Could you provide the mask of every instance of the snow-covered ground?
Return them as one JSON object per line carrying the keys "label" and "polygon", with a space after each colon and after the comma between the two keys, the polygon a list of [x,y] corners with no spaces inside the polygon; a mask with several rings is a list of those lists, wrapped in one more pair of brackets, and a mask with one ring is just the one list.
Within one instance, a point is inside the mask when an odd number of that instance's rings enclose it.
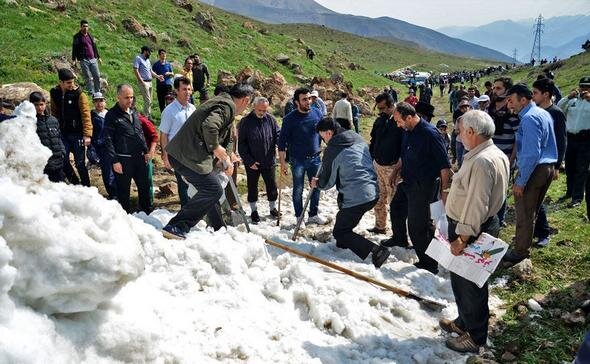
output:
{"label": "snow-covered ground", "polygon": [[[290,240],[291,231],[277,227],[275,221],[267,217],[247,235],[243,226],[212,232],[199,223],[184,242],[164,239],[157,230],[173,216],[169,211],[158,210],[150,214],[126,215],[116,202],[104,200],[95,188],[50,183],[41,172],[50,153],[40,143],[35,133],[34,108],[29,104],[20,109],[21,117],[0,124],[0,363],[112,363],[116,362],[191,363],[231,362],[266,363],[461,363],[467,358],[445,348],[443,336],[437,326],[438,318],[455,316],[456,310],[447,273],[433,275],[412,265],[416,258],[411,250],[395,248],[387,263],[377,271],[368,259],[364,263],[349,251],[337,248],[332,238],[325,243],[300,238],[295,242]],[[264,244],[264,236],[387,283],[445,303],[448,307],[439,313],[422,308],[418,303]],[[333,192],[322,193],[321,214],[334,216],[337,209]],[[294,224],[289,194],[283,194],[284,226]],[[367,214],[357,229],[361,232],[373,224],[373,214]],[[263,197],[258,207],[262,217],[268,214],[268,208]]]}

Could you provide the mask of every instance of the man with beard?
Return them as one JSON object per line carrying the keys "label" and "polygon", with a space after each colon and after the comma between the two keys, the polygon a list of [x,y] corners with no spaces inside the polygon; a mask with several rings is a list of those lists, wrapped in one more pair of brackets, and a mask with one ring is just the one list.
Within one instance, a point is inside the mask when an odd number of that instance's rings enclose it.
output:
{"label": "man with beard", "polygon": [[134,73],[138,82],[139,88],[143,98],[143,113],[146,117],[151,118],[152,90],[152,78],[156,78],[163,83],[164,77],[161,75],[157,75],[151,68],[151,64],[149,60],[151,53],[151,48],[147,46],[142,46],[140,54],[136,56],[133,65]]}

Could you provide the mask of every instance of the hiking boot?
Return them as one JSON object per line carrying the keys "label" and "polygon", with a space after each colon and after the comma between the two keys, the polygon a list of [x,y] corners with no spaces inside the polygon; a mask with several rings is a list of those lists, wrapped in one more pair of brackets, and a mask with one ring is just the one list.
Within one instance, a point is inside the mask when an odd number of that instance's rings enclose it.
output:
{"label": "hiking boot", "polygon": [[438,273],[438,265],[434,267],[430,266],[428,266],[419,261],[413,264],[417,269],[421,269],[426,270],[430,272],[434,275],[437,275]]}
{"label": "hiking boot", "polygon": [[277,218],[281,215],[282,216],[282,214],[281,214],[280,214],[276,208],[274,208],[270,210],[270,215],[276,218]]}
{"label": "hiking boot", "polygon": [[324,225],[328,223],[328,220],[322,217],[318,214],[317,215],[309,217],[308,217],[307,222],[308,226],[310,224]]}
{"label": "hiking boot", "polygon": [[469,352],[478,354],[480,351],[480,346],[476,344],[468,333],[465,333],[455,338],[450,338],[446,340],[446,346],[450,349],[458,352],[465,353]]}
{"label": "hiking boot", "polygon": [[253,224],[258,224],[261,220],[257,211],[258,210],[253,210],[251,214],[251,220]]}
{"label": "hiking boot", "polygon": [[389,256],[390,252],[388,248],[383,246],[378,245],[373,248],[372,253],[372,262],[376,268],[380,268],[385,262]]}
{"label": "hiking boot", "polygon": [[179,228],[175,226],[170,225],[166,225],[162,230],[162,233],[165,238],[169,239],[180,240],[184,240],[186,237],[186,233]]}
{"label": "hiking boot", "polygon": [[460,328],[455,322],[455,320],[443,319],[439,319],[439,325],[442,330],[448,333],[456,333],[460,335],[462,335],[466,332]]}
{"label": "hiking boot", "polygon": [[374,227],[370,229],[367,229],[368,232],[376,234],[384,234],[386,233],[386,229],[382,229],[375,227]]}
{"label": "hiking boot", "polygon": [[410,248],[408,243],[406,242],[395,242],[392,237],[391,239],[384,240],[380,242],[380,245],[387,247],[400,247],[408,249]]}

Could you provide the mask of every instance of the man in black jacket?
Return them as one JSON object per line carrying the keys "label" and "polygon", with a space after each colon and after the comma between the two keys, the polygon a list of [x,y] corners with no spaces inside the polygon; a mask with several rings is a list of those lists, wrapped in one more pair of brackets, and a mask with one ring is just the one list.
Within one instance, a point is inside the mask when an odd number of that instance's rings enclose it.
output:
{"label": "man in black jacket", "polygon": [[107,127],[106,147],[110,158],[113,162],[112,167],[115,174],[117,189],[118,201],[125,210],[130,214],[130,190],[131,180],[134,180],[138,190],[139,210],[149,214],[153,209],[150,196],[150,190],[148,180],[148,150],[140,120],[137,113],[131,108],[134,98],[134,90],[130,85],[124,84],[117,87],[117,97],[118,101],[107,113],[105,117],[105,123]]}
{"label": "man in black jacket", "polygon": [[261,175],[263,178],[266,188],[269,203],[270,213],[274,218],[278,217],[278,212],[276,208],[276,202],[278,195],[277,187],[275,178],[276,162],[276,148],[279,135],[279,127],[274,117],[267,112],[269,101],[263,97],[255,98],[254,105],[254,110],[240,121],[238,135],[238,151],[243,161],[246,170],[248,191],[248,199],[251,209],[251,219],[253,223],[258,223],[260,219],[257,209],[258,191],[258,182]]}
{"label": "man in black jacket", "polygon": [[382,93],[376,97],[376,106],[379,111],[380,115],[376,120],[370,134],[371,138],[369,148],[378,179],[379,191],[379,199],[374,208],[375,220],[375,226],[367,231],[384,235],[386,232],[387,220],[387,210],[392,197],[392,188],[389,182],[389,177],[393,170],[393,166],[399,158],[403,132],[397,125],[392,117],[394,108],[394,101],[391,95],[387,93]]}
{"label": "man in black jacket", "polygon": [[[75,81],[76,77],[72,71],[66,68],[58,70],[59,84],[54,88],[50,90],[51,114],[58,119],[62,136],[62,140],[65,148],[64,171],[67,178],[71,183],[76,184],[80,183],[84,186],[90,186],[90,181],[88,171],[85,162],[85,157],[86,147],[90,145],[93,131],[88,101],[85,93],[76,85]],[[69,157],[70,153],[74,154],[75,163],[79,176],[77,176],[70,162]]]}
{"label": "man in black jacket", "polygon": [[48,175],[50,181],[55,182],[61,182],[64,180],[63,163],[65,153],[65,149],[61,139],[61,135],[58,120],[47,113],[46,108],[47,104],[45,96],[40,92],[36,91],[29,94],[29,101],[34,104],[37,116],[37,126],[36,131],[42,144],[51,150],[52,154],[47,163],[44,169],[44,174]]}
{"label": "man in black jacket", "polygon": [[72,51],[72,59],[75,65],[77,61],[80,61],[80,66],[84,79],[85,84],[88,91],[91,96],[95,93],[100,91],[100,73],[98,67],[99,62],[102,64],[94,39],[88,31],[89,27],[89,23],[85,20],[81,20],[80,25],[80,31],[73,36]]}

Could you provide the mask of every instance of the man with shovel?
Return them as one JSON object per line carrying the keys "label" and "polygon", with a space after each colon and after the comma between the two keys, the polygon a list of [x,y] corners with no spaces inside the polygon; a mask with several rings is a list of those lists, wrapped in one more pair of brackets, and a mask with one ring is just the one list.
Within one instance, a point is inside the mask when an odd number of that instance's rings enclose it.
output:
{"label": "man with shovel", "polygon": [[175,239],[183,239],[192,227],[207,214],[212,227],[217,230],[223,226],[223,221],[219,213],[219,198],[223,195],[223,190],[213,169],[215,161],[227,166],[226,173],[230,177],[233,172],[232,148],[231,131],[235,115],[239,114],[245,110],[249,104],[253,89],[250,85],[242,84],[236,84],[227,93],[223,93],[202,104],[186,121],[167,147],[168,158],[171,166],[191,184],[195,186],[198,192],[188,201],[163,229],[164,236]]}
{"label": "man with shovel", "polygon": [[327,144],[318,177],[312,177],[311,187],[326,190],[336,186],[338,192],[338,205],[340,209],[337,214],[333,233],[338,247],[350,249],[364,261],[371,252],[373,265],[378,268],[386,261],[390,253],[388,248],[375,244],[353,231],[365,213],[373,208],[379,199],[379,188],[377,182],[377,176],[372,163],[372,159],[367,145],[360,135],[352,130],[346,130],[340,127],[333,119],[328,117],[321,120],[317,125],[316,130]]}

